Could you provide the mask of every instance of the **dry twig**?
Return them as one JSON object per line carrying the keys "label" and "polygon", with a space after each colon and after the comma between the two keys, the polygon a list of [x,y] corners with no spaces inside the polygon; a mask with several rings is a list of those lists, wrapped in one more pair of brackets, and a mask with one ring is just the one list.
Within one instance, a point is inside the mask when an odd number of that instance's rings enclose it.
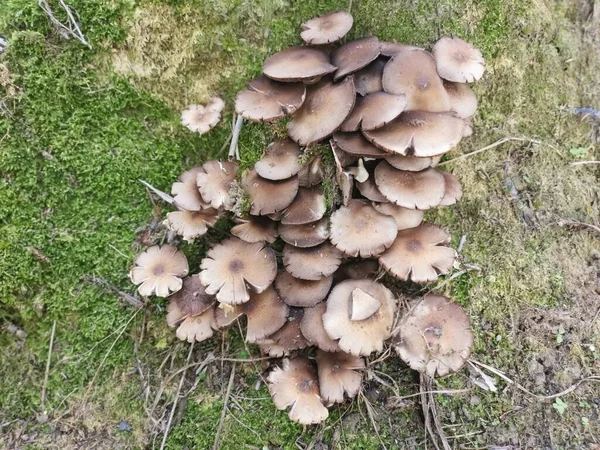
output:
{"label": "dry twig", "polygon": [[234,362],[231,369],[228,385],[224,400],[223,407],[220,418],[219,423],[215,437],[215,440],[213,446],[213,450],[218,450],[219,446],[220,438],[222,431],[224,420],[226,414],[228,403],[232,388],[235,375],[235,368],[236,366]]}
{"label": "dry twig", "polygon": [[131,295],[120,290],[102,278],[93,275],[89,276],[84,276],[83,280],[97,285],[104,288],[109,291],[113,292],[123,299],[126,303],[136,308],[140,308],[145,305],[143,302]]}
{"label": "dry twig", "polygon": [[513,141],[522,142],[532,143],[542,145],[546,145],[556,150],[556,148],[554,147],[536,140],[524,138],[510,137],[505,137],[491,144],[480,149],[454,158],[440,163],[439,162],[438,167],[467,158],[499,146],[505,143]]}
{"label": "dry twig", "polygon": [[240,161],[240,157],[238,145],[239,135],[240,135],[243,123],[243,117],[238,115],[233,129],[233,133],[231,141],[230,148],[228,156],[230,160],[235,159]]}
{"label": "dry twig", "polygon": [[46,0],[38,0],[38,4],[62,36],[66,38],[72,37],[91,49],[92,48],[81,30],[77,20],[75,19],[72,8],[66,4],[64,0],[59,0],[59,3],[67,15],[68,24],[66,25],[60,22],[56,17],[52,9]]}
{"label": "dry twig", "polygon": [[153,186],[147,182],[141,179],[137,181],[139,181],[145,186],[161,198],[161,199],[170,204],[174,204],[174,199],[173,197],[158,189]]}
{"label": "dry twig", "polygon": [[558,225],[562,227],[566,226],[576,228],[586,228],[591,230],[595,232],[600,235],[600,227],[596,226],[597,225],[588,224],[575,219],[563,219],[558,222]]}
{"label": "dry twig", "polygon": [[53,323],[51,333],[49,346],[47,359],[44,378],[42,387],[41,396],[41,407],[43,413],[45,408],[46,392],[47,384],[48,382],[51,358],[54,341],[56,326],[56,319]]}
{"label": "dry twig", "polygon": [[586,165],[590,164],[592,165],[596,164],[600,164],[600,161],[591,160],[589,161],[585,161],[571,162],[570,165],[573,166]]}

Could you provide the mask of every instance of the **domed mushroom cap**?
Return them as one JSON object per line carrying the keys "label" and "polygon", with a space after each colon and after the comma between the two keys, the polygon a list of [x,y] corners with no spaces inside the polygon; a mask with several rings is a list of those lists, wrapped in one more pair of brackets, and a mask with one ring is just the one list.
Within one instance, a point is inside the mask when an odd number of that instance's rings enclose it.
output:
{"label": "domed mushroom cap", "polygon": [[382,81],[383,71],[387,62],[388,61],[381,58],[378,58],[366,67],[354,73],[354,77],[355,89],[357,93],[363,96],[383,90]]}
{"label": "domed mushroom cap", "polygon": [[283,263],[287,271],[294,277],[306,280],[320,280],[321,278],[329,276],[335,272],[341,263],[342,252],[328,243],[323,243],[321,245],[309,248],[299,248],[286,244],[283,250]]}
{"label": "domed mushroom cap", "polygon": [[302,153],[300,147],[294,142],[289,139],[284,139],[269,144],[264,155],[254,166],[256,171],[261,177],[271,180],[283,180],[291,177],[295,175],[302,169],[302,165],[299,159]]}
{"label": "domed mushroom cap", "polygon": [[204,312],[216,303],[216,298],[212,295],[206,293],[205,288],[201,283],[198,275],[192,275],[183,279],[182,289],[175,293],[170,298],[170,302],[175,302],[178,308],[184,316],[195,316],[203,313]]}
{"label": "domed mushroom cap", "polygon": [[416,172],[421,171],[430,167],[435,167],[441,159],[441,156],[424,157],[408,156],[396,154],[385,156],[384,159],[393,167],[400,170],[411,171]]}
{"label": "domed mushroom cap", "polygon": [[185,241],[192,241],[196,238],[202,236],[207,232],[209,227],[213,227],[219,218],[219,213],[216,209],[209,208],[197,211],[175,211],[168,213],[165,221],[168,228],[184,238]]}
{"label": "domed mushroom cap", "polygon": [[444,196],[439,206],[447,206],[455,204],[462,196],[462,185],[455,176],[449,173],[445,172],[440,172],[444,175],[445,187]]}
{"label": "domed mushroom cap", "polygon": [[338,249],[353,257],[359,256],[364,257],[380,254],[394,242],[398,229],[395,220],[391,217],[380,213],[371,205],[358,200],[349,201],[348,206],[342,206],[331,215],[331,231],[330,240]]}
{"label": "domed mushroom cap", "polygon": [[283,327],[268,337],[267,339],[272,340],[275,344],[283,349],[285,354],[289,354],[292,351],[302,349],[308,346],[308,343],[304,337],[300,329],[300,325],[304,312],[302,308],[290,308],[287,320]]}
{"label": "domed mushroom cap", "polygon": [[435,62],[430,54],[422,50],[409,50],[394,55],[387,64],[384,70],[382,80],[383,89],[388,93],[397,94],[405,94],[407,102],[405,109],[409,111],[421,111],[440,112],[449,110],[450,104],[448,95],[436,70]]}
{"label": "domed mushroom cap", "polygon": [[184,172],[179,177],[179,181],[172,184],[171,192],[174,197],[174,204],[177,208],[192,211],[198,211],[204,209],[209,208],[210,204],[205,201],[198,189],[196,182],[197,175],[200,173],[205,173],[203,167],[195,167]]}
{"label": "domed mushroom cap", "polygon": [[337,341],[331,339],[325,330],[322,317],[326,310],[326,306],[325,302],[318,302],[315,306],[306,308],[304,310],[304,315],[300,324],[300,327],[303,335],[309,344],[329,352],[334,352],[339,351],[339,347]]}
{"label": "domed mushroom cap", "polygon": [[433,54],[439,76],[449,81],[460,83],[473,82],[480,79],[484,72],[484,60],[480,51],[472,45],[457,37],[452,38],[444,37],[439,40],[433,47]]}
{"label": "domed mushroom cap", "polygon": [[422,48],[400,43],[393,41],[385,42],[387,41],[380,41],[380,54],[387,57],[391,57],[398,53],[413,50],[423,50]]}
{"label": "domed mushroom cap", "polygon": [[238,168],[237,163],[226,161],[215,161],[206,162],[202,167],[204,172],[198,172],[196,179],[197,186],[203,198],[214,208],[223,208],[228,210],[233,207],[234,201],[230,194],[231,187],[235,181]]}
{"label": "domed mushroom cap", "polygon": [[346,43],[334,51],[331,56],[332,63],[338,68],[334,75],[334,80],[337,81],[347,75],[357,71],[365,67],[373,61],[379,56],[379,42],[376,37],[371,36]]}
{"label": "domed mushroom cap", "polygon": [[166,297],[175,292],[179,291],[183,285],[182,278],[188,275],[189,268],[187,260],[184,254],[171,245],[151,246],[140,254],[135,261],[135,265],[130,271],[129,276],[132,282],[138,286],[138,292],[143,296],[155,295],[159,297]]}
{"label": "domed mushroom cap", "polygon": [[188,106],[189,107],[181,112],[181,123],[191,131],[196,132],[200,134],[204,134],[217,125],[221,117],[220,111],[217,111],[212,108],[208,108],[202,105],[197,105],[193,104]]}
{"label": "domed mushroom cap", "polygon": [[339,83],[334,83],[329,79],[323,79],[318,83],[308,87],[305,102],[288,124],[288,132],[290,137],[300,145],[305,146],[318,142],[337,130],[352,110],[354,106],[356,95],[352,77],[348,78]]}
{"label": "domed mushroom cap", "polygon": [[191,343],[195,341],[202,342],[212,337],[214,333],[213,330],[217,329],[214,317],[214,306],[211,307],[199,315],[186,317],[179,325],[176,331],[176,335],[178,339]]}
{"label": "domed mushroom cap", "polygon": [[368,141],[365,138],[360,132],[352,132],[348,133],[342,132],[336,132],[333,136],[333,140],[338,147],[345,152],[358,156],[363,157],[381,158],[389,154],[373,145]]}
{"label": "domed mushroom cap", "polygon": [[445,187],[445,182],[443,174],[435,169],[430,168],[420,172],[413,172],[397,170],[384,161],[379,164],[375,170],[375,181],[380,192],[390,201],[406,208],[426,210],[439,205],[444,197]]}
{"label": "domed mushroom cap", "polygon": [[285,242],[296,247],[304,248],[316,246],[326,241],[329,237],[329,221],[326,217],[318,221],[302,225],[291,225],[279,224],[278,231],[281,239]]}
{"label": "domed mushroom cap", "polygon": [[287,82],[308,80],[334,72],[338,68],[330,63],[330,57],[328,53],[321,49],[310,47],[303,46],[299,47],[292,47],[276,53],[268,57],[265,61],[263,67],[263,74],[274,80]]}
{"label": "domed mushroom cap", "polygon": [[385,92],[376,92],[356,99],[356,104],[353,110],[341,126],[341,130],[345,132],[356,131],[360,129],[365,130],[371,130],[382,127],[397,117],[404,111],[406,104],[406,96],[400,95],[389,94]]}
{"label": "domed mushroom cap", "polygon": [[286,210],[281,218],[281,223],[285,225],[301,225],[315,222],[323,217],[326,211],[325,199],[321,188],[308,188],[300,187],[296,197]]}
{"label": "domed mushroom cap", "polygon": [[283,360],[283,368],[276,367],[267,378],[269,391],[277,409],[284,410],[291,406],[288,415],[292,421],[307,425],[323,422],[328,416],[328,410],[323,404],[320,396],[316,370],[310,360],[304,357],[297,357]]}
{"label": "domed mushroom cap", "polygon": [[301,38],[308,44],[317,45],[326,44],[337,41],[347,34],[353,25],[353,18],[351,14],[345,11],[336,11],[308,20],[302,24]]}
{"label": "domed mushroom cap", "polygon": [[298,191],[298,177],[294,176],[284,180],[278,181],[268,180],[259,176],[254,168],[246,173],[242,180],[242,186],[249,196],[251,203],[250,213],[254,215],[268,215],[282,210],[288,207],[295,198]]}
{"label": "domed mushroom cap", "polygon": [[273,287],[270,287],[261,293],[251,293],[250,300],[243,304],[236,307],[241,312],[246,315],[247,319],[246,341],[250,343],[254,343],[271,335],[281,329],[287,322],[289,312],[289,308],[283,301]]}
{"label": "domed mushroom cap", "polygon": [[316,280],[302,280],[294,277],[286,271],[281,271],[277,276],[274,282],[274,286],[284,302],[290,306],[301,307],[312,307],[326,298],[332,285],[333,277],[329,276]]}
{"label": "domed mushroom cap", "polygon": [[442,229],[430,223],[425,222],[415,228],[399,231],[396,239],[390,248],[379,257],[380,265],[398,279],[405,280],[411,279],[414,283],[423,283],[436,280],[439,274],[447,274],[453,265],[456,257],[456,250],[445,246],[450,242],[450,236]]}
{"label": "domed mushroom cap", "polygon": [[379,213],[393,217],[395,220],[399,231],[416,227],[420,225],[424,216],[424,211],[420,210],[406,208],[392,203],[377,203],[373,205]]}
{"label": "domed mushroom cap", "polygon": [[200,281],[205,285],[207,294],[215,294],[220,303],[235,304],[244,303],[250,299],[248,286],[252,287],[256,292],[261,293],[271,285],[276,275],[277,264],[274,253],[271,249],[267,248],[261,243],[250,244],[237,238],[230,238],[213,246],[207,253],[207,257],[202,260],[201,264]]}
{"label": "domed mushroom cap", "polygon": [[384,203],[389,201],[379,190],[375,182],[375,177],[371,176],[364,182],[360,183],[356,183],[357,188],[361,194],[363,196],[367,199],[375,202],[379,202]]}
{"label": "domed mushroom cap", "polygon": [[[328,335],[333,339],[339,339],[339,346],[345,352],[358,356],[365,356],[375,351],[382,351],[384,340],[388,338],[393,324],[396,303],[391,292],[383,285],[368,279],[362,280],[351,280],[343,281],[334,287],[327,300],[327,309],[323,317],[323,323]],[[373,309],[373,305],[378,306],[377,310],[365,320],[359,320],[366,315],[365,311]],[[354,310],[355,320],[352,320]]]}
{"label": "domed mushroom cap", "polygon": [[433,377],[437,374],[443,376],[449,373],[458,371],[469,357],[473,339],[469,318],[459,305],[442,296],[428,294],[416,305],[402,321],[398,333],[394,339],[395,349],[402,359],[413,369]]}
{"label": "domed mushroom cap", "polygon": [[462,137],[464,122],[459,118],[449,113],[435,113],[420,111],[406,111],[400,115],[398,119],[379,129],[364,132],[365,137],[376,146],[389,152],[407,155],[409,149],[412,149],[413,156],[424,157],[439,155],[446,153],[459,143]]}
{"label": "domed mushroom cap", "polygon": [[322,399],[328,404],[339,403],[343,403],[345,395],[349,398],[354,398],[359,392],[362,382],[362,373],[356,371],[365,369],[365,363],[363,358],[358,357],[341,352],[330,353],[318,349],[316,357],[318,371],[320,391]]}
{"label": "domed mushroom cap", "polygon": [[266,241],[270,243],[274,243],[278,235],[276,223],[268,217],[262,216],[250,216],[250,219],[237,219],[240,223],[232,227],[230,231],[232,235],[233,235],[248,243],[254,243]]}
{"label": "domed mushroom cap", "polygon": [[258,122],[264,121],[271,122],[283,118],[285,115],[294,113],[302,104],[306,93],[306,89],[304,83],[285,83],[272,80],[264,76],[260,76],[247,84],[247,89],[237,93],[235,105],[236,113],[246,119],[251,121]]}
{"label": "domed mushroom cap", "polygon": [[450,102],[450,110],[456,112],[459,117],[465,119],[474,115],[478,106],[478,102],[474,92],[467,84],[461,83],[455,83],[444,80],[443,84],[449,96]]}

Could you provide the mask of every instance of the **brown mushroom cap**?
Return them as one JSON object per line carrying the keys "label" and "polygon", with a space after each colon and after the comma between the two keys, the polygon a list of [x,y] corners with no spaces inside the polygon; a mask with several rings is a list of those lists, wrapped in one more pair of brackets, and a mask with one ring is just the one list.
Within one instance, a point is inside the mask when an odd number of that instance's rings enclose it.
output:
{"label": "brown mushroom cap", "polygon": [[379,264],[377,260],[373,259],[366,259],[364,260],[352,260],[341,265],[334,275],[334,285],[346,279],[365,279],[377,275],[379,268]]}
{"label": "brown mushroom cap", "polygon": [[256,342],[258,344],[261,351],[261,354],[265,354],[269,356],[279,358],[289,354],[289,352],[286,352],[284,348],[277,344],[273,340],[269,338],[265,338]]}
{"label": "brown mushroom cap", "polygon": [[453,265],[456,257],[456,250],[445,246],[450,242],[450,236],[442,229],[430,223],[425,222],[415,228],[399,231],[395,241],[390,248],[379,257],[380,265],[398,279],[405,280],[411,279],[415,283],[423,283],[436,280],[439,274],[447,274]]}
{"label": "brown mushroom cap", "polygon": [[356,183],[357,188],[361,194],[363,196],[367,199],[375,202],[379,202],[383,203],[389,201],[378,189],[373,176],[370,176],[365,182],[361,183]]}
{"label": "brown mushroom cap", "polygon": [[[386,287],[381,284],[368,279],[362,280],[351,279],[343,281],[334,287],[327,300],[327,310],[323,316],[323,323],[328,335],[333,339],[339,339],[339,346],[345,352],[358,356],[365,356],[373,352],[382,350],[384,340],[388,338],[393,324],[396,304],[392,294]],[[365,320],[351,320],[350,316],[352,304],[361,299],[352,293],[357,289],[380,302],[380,307],[375,313]]]}
{"label": "brown mushroom cap", "polygon": [[237,163],[228,161],[209,161],[202,166],[204,172],[198,172],[196,179],[197,186],[204,199],[214,208],[218,208],[222,207],[228,210],[233,208],[234,200],[230,194],[231,187],[235,181],[238,168]]}
{"label": "brown mushroom cap", "polygon": [[271,335],[281,329],[287,322],[289,312],[289,308],[282,300],[275,289],[271,286],[261,293],[251,293],[249,301],[237,307],[247,318],[246,342],[254,343]]}
{"label": "brown mushroom cap", "polygon": [[301,38],[308,44],[317,45],[326,44],[337,41],[347,34],[353,24],[353,18],[351,14],[345,11],[336,11],[308,20],[302,24]]}
{"label": "brown mushroom cap", "polygon": [[484,72],[484,61],[481,52],[472,45],[457,37],[452,38],[444,37],[439,40],[433,47],[433,54],[437,68],[440,77],[449,81],[460,83],[473,82],[480,79]]}
{"label": "brown mushroom cap", "polygon": [[214,305],[199,315],[186,317],[179,325],[176,331],[177,338],[191,343],[195,341],[202,342],[212,337],[214,333],[213,330],[217,329],[214,317]]}
{"label": "brown mushroom cap", "polygon": [[173,183],[171,191],[174,197],[174,206],[180,209],[191,211],[199,211],[210,207],[210,204],[205,201],[201,195],[196,184],[196,178],[198,173],[204,173],[203,167],[194,167],[182,173],[179,177],[179,181]]}
{"label": "brown mushroom cap", "polygon": [[335,84],[329,79],[323,79],[318,83],[308,87],[305,101],[301,108],[297,111],[288,125],[289,136],[300,145],[306,146],[322,140],[338,129],[352,110],[354,106],[356,95],[352,77],[349,77],[343,81]]}
{"label": "brown mushroom cap", "polygon": [[359,392],[362,382],[363,374],[356,371],[365,369],[365,363],[363,358],[358,357],[341,352],[330,353],[318,349],[316,357],[318,371],[320,391],[322,399],[328,404],[339,403],[343,403],[345,394],[350,398],[354,398]]}
{"label": "brown mushroom cap", "polygon": [[380,54],[387,57],[391,57],[398,53],[413,50],[422,50],[422,48],[400,43],[393,41],[388,42],[384,41],[380,41]]}
{"label": "brown mushroom cap", "polygon": [[261,293],[271,285],[276,276],[277,264],[273,250],[265,247],[263,243],[250,244],[237,238],[230,238],[215,245],[207,252],[207,256],[201,262],[200,280],[206,287],[206,293],[216,294],[218,302],[230,304],[239,304],[248,301],[250,297],[248,290],[248,286],[252,287],[256,292]]}
{"label": "brown mushroom cap", "polygon": [[405,155],[409,154],[409,148],[413,152],[413,156],[424,157],[439,155],[446,153],[459,143],[462,137],[464,122],[459,118],[449,113],[433,113],[421,111],[406,111],[400,115],[398,119],[379,129],[364,132],[365,137],[376,146],[389,152]]}
{"label": "brown mushroom cap", "polygon": [[405,109],[409,111],[422,111],[439,112],[448,111],[450,107],[449,97],[436,70],[435,62],[430,54],[422,50],[410,50],[395,54],[387,64],[384,70],[382,80],[383,89],[388,93],[397,94],[405,94],[407,102]]}
{"label": "brown mushroom cap", "polygon": [[433,377],[437,374],[442,377],[450,372],[456,372],[462,367],[469,356],[471,347],[473,343],[473,337],[468,316],[458,304],[450,302],[448,298],[436,295],[428,294],[404,318],[394,339],[395,349],[402,359],[413,369]]}
{"label": "brown mushroom cap", "polygon": [[287,271],[294,277],[306,280],[319,280],[324,277],[332,275],[337,269],[341,262],[342,252],[328,243],[323,243],[321,245],[309,248],[299,248],[286,244],[283,250],[283,263]]}
{"label": "brown mushroom cap", "polygon": [[420,210],[405,208],[396,204],[387,202],[389,203],[377,203],[373,205],[376,210],[382,214],[392,216],[395,220],[399,231],[416,227],[420,225],[424,216],[424,211]]}
{"label": "brown mushroom cap", "polygon": [[401,170],[418,172],[428,168],[429,167],[435,167],[441,159],[441,156],[424,157],[408,156],[397,154],[393,154],[385,157],[389,164],[395,168]]}
{"label": "brown mushroom cap", "polygon": [[325,277],[318,280],[302,280],[294,277],[286,271],[281,271],[277,276],[274,282],[274,285],[282,299],[287,305],[298,307],[312,307],[326,298],[332,285],[333,280],[332,276]]}
{"label": "brown mushroom cap", "polygon": [[331,215],[331,231],[330,240],[338,249],[353,257],[359,256],[364,257],[380,254],[394,242],[398,229],[395,220],[391,217],[380,213],[370,204],[357,200],[349,201],[348,206],[342,206]]}
{"label": "brown mushroom cap", "polygon": [[204,287],[201,282],[198,275],[190,275],[182,280],[182,289],[175,293],[170,298],[171,301],[176,303],[178,308],[184,316],[195,316],[201,314],[215,304],[216,298],[212,295],[207,294]]}
{"label": "brown mushroom cap", "polygon": [[388,60],[378,58],[366,67],[354,73],[355,90],[359,94],[363,96],[383,90],[382,81],[383,71]]}
{"label": "brown mushroom cap", "polygon": [[406,208],[426,210],[439,205],[444,197],[445,187],[445,182],[443,174],[435,169],[431,168],[418,172],[401,171],[393,168],[388,162],[382,161],[375,170],[375,181],[380,192],[390,201]]}
{"label": "brown mushroom cap", "polygon": [[277,409],[284,410],[291,406],[288,415],[291,420],[303,424],[314,424],[322,422],[328,417],[328,410],[323,404],[320,396],[316,370],[310,360],[304,357],[297,357],[283,360],[283,368],[276,367],[267,377],[269,391]]}
{"label": "brown mushroom cap", "polygon": [[323,178],[322,158],[321,155],[316,155],[309,161],[304,164],[302,168],[298,173],[299,185],[303,187],[309,187],[314,186],[322,182]]}
{"label": "brown mushroom cap", "polygon": [[331,352],[339,351],[339,347],[337,341],[331,339],[325,330],[322,317],[326,310],[326,306],[325,302],[320,302],[315,305],[316,306],[304,308],[304,314],[300,326],[302,333],[310,345],[314,345],[323,350]]}
{"label": "brown mushroom cap", "polygon": [[219,214],[218,210],[212,208],[208,208],[197,211],[175,211],[167,213],[166,221],[165,222],[168,228],[184,238],[185,241],[192,241],[196,238],[202,236],[207,232],[209,227],[213,227],[219,218]]}
{"label": "brown mushroom cap", "polygon": [[232,235],[233,235],[248,243],[254,243],[266,241],[270,243],[274,243],[278,235],[276,223],[268,217],[262,216],[250,216],[250,219],[237,219],[240,223],[232,227],[230,231]]}
{"label": "brown mushroom cap", "polygon": [[171,245],[149,247],[136,258],[135,265],[131,270],[129,276],[132,282],[138,286],[138,291],[141,295],[146,296],[155,295],[161,297],[166,297],[175,292],[179,291],[183,285],[182,278],[188,275],[189,269],[188,263],[184,254]]}
{"label": "brown mushroom cap", "polygon": [[328,74],[337,70],[337,67],[330,63],[330,57],[328,53],[321,49],[310,47],[303,46],[299,47],[292,47],[273,54],[266,59],[263,66],[263,73],[268,77],[275,80],[287,82],[308,80]]}
{"label": "brown mushroom cap", "polygon": [[271,122],[280,119],[286,115],[294,113],[302,104],[305,98],[306,90],[304,83],[286,83],[275,81],[261,75],[247,84],[247,89],[237,93],[235,105],[236,113],[246,119],[251,121],[258,122],[264,121]]}
{"label": "brown mushroom cap", "polygon": [[445,172],[440,172],[443,174],[445,182],[445,187],[444,196],[439,206],[448,206],[456,203],[462,196],[462,185],[455,176],[449,173]]}
{"label": "brown mushroom cap", "polygon": [[300,147],[294,142],[288,139],[276,141],[268,145],[264,156],[256,163],[254,167],[257,173],[263,178],[271,180],[283,180],[291,177],[295,175],[302,169],[302,165],[299,159],[302,153]]}
{"label": "brown mushroom cap", "polygon": [[371,130],[382,127],[397,117],[404,111],[406,104],[406,96],[400,95],[389,94],[385,92],[376,92],[356,99],[356,104],[353,110],[341,126],[341,130],[345,132],[356,131],[360,129],[365,130]]}
{"label": "brown mushroom cap", "polygon": [[334,80],[337,81],[347,75],[357,71],[365,67],[376,59],[379,55],[379,42],[376,37],[372,36],[352,41],[347,43],[338,48],[332,53],[331,58],[332,64],[338,67],[334,75]]}
{"label": "brown mushroom cap", "polygon": [[298,176],[279,181],[268,180],[259,176],[254,168],[246,173],[242,180],[242,186],[249,196],[251,203],[250,213],[254,215],[268,215],[282,210],[288,207],[295,198],[298,191]]}
{"label": "brown mushroom cap", "polygon": [[286,322],[283,327],[268,337],[271,340],[277,345],[284,349],[285,355],[292,351],[302,349],[308,346],[308,343],[302,334],[300,329],[300,325],[304,312],[303,308],[289,308],[289,314]]}
{"label": "brown mushroom cap", "polygon": [[231,325],[239,318],[243,315],[243,312],[239,305],[232,306],[224,303],[220,303],[215,309],[215,320],[217,327],[217,329],[222,330],[229,327]]}
{"label": "brown mushroom cap", "polygon": [[467,84],[461,83],[455,83],[444,80],[443,84],[449,96],[450,102],[450,110],[456,112],[459,117],[465,119],[474,115],[478,106],[478,102],[474,92]]}
{"label": "brown mushroom cap", "polygon": [[338,147],[345,152],[358,156],[363,157],[381,158],[389,154],[373,145],[366,140],[362,133],[358,132],[344,133],[346,132],[336,132],[333,136],[333,140]]}
{"label": "brown mushroom cap", "polygon": [[304,248],[316,246],[326,241],[329,237],[329,218],[324,218],[319,221],[302,225],[291,225],[279,224],[278,231],[281,239],[285,242],[296,247]]}
{"label": "brown mushroom cap", "polygon": [[310,188],[300,187],[296,197],[286,210],[281,218],[281,223],[285,225],[301,225],[315,222],[319,220],[324,216],[326,209],[325,199],[321,188]]}

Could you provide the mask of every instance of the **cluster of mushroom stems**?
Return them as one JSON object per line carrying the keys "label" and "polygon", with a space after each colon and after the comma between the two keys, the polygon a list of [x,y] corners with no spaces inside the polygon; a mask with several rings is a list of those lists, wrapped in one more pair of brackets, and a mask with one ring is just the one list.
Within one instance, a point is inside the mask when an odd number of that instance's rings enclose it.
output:
{"label": "cluster of mushroom stems", "polygon": [[[262,74],[236,95],[235,113],[251,122],[274,122],[289,116],[287,138],[270,143],[252,169],[240,173],[236,161],[211,161],[185,171],[172,186],[172,202],[176,210],[167,214],[165,225],[187,242],[203,237],[224,215],[235,222],[230,237],[211,246],[196,273],[190,276],[187,258],[173,245],[152,246],[139,255],[129,276],[143,296],[169,297],[166,323],[176,329],[177,338],[190,342],[208,340],[216,330],[224,330],[245,315],[246,321],[245,339],[275,359],[267,380],[276,408],[289,410],[289,418],[303,424],[319,423],[328,417],[327,407],[358,395],[369,356],[382,352],[387,341],[410,367],[433,377],[459,370],[469,355],[473,339],[468,317],[460,306],[445,297],[431,294],[411,303],[411,309],[400,314],[401,295],[381,283],[381,268],[397,280],[428,283],[451,271],[457,256],[446,230],[423,220],[426,209],[454,204],[463,194],[457,178],[435,168],[443,156],[472,132],[471,121],[478,101],[468,84],[479,79],[485,69],[480,51],[459,38],[441,38],[431,52],[410,45],[380,41],[373,36],[335,45],[353,27],[352,15],[342,11],[311,19],[302,25],[304,45],[277,52],[266,59]],[[183,124],[202,134],[215,125],[225,104],[213,98],[207,106],[193,105],[181,115]],[[334,204],[326,204],[322,183],[325,176],[323,154],[310,149],[327,143],[335,161],[335,181],[340,193]],[[244,201],[250,210],[239,213]]]}

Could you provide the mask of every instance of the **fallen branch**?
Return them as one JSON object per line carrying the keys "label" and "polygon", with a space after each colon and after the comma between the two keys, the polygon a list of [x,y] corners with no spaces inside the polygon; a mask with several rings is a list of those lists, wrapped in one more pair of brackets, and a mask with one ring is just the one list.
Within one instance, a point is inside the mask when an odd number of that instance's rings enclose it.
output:
{"label": "fallen branch", "polygon": [[65,0],[59,0],[60,5],[66,13],[68,21],[68,25],[61,23],[55,16],[54,12],[46,0],[38,0],[38,4],[50,20],[53,25],[56,26],[62,36],[67,39],[72,37],[91,49],[92,48],[82,32],[78,23],[74,16],[72,8],[63,1]]}
{"label": "fallen branch", "polygon": [[56,319],[53,323],[51,333],[46,365],[44,378],[42,387],[41,396],[41,409],[44,414],[46,395],[47,383],[48,383],[51,358],[54,341],[56,326]]}

